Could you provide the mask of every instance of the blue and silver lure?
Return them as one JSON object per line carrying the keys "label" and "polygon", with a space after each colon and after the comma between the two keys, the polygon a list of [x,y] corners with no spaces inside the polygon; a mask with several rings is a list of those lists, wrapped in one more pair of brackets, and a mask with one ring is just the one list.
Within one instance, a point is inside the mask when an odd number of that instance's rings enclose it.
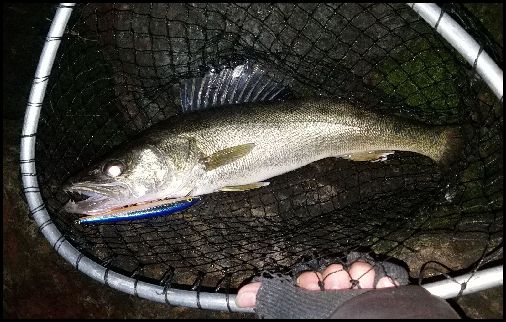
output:
{"label": "blue and silver lure", "polygon": [[170,215],[185,210],[199,202],[202,199],[197,197],[193,197],[171,203],[154,206],[149,208],[139,209],[128,210],[88,216],[80,218],[75,222],[82,224],[98,224],[125,221],[131,221],[155,217],[165,215]]}

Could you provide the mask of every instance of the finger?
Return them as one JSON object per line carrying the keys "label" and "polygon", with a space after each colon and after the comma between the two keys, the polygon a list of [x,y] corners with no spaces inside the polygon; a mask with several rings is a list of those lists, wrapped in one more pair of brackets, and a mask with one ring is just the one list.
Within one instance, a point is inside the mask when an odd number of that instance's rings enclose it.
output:
{"label": "finger", "polygon": [[390,277],[389,276],[385,276],[381,278],[377,281],[376,288],[385,288],[397,286],[401,285],[398,282],[394,280]]}
{"label": "finger", "polygon": [[305,273],[300,274],[298,278],[297,279],[297,285],[301,287],[302,288],[309,290],[320,290],[319,282],[323,281],[322,274],[319,272],[303,272]]}
{"label": "finger", "polygon": [[[358,261],[352,264],[348,272],[353,280],[358,280],[359,282],[360,288],[374,288],[374,284],[375,272],[373,268],[370,264],[364,262]],[[358,285],[357,285],[352,288],[358,288]]]}
{"label": "finger", "polygon": [[342,289],[350,289],[351,287],[350,275],[344,269],[343,265],[339,264],[331,264],[322,273],[324,284],[325,289],[329,290]]}
{"label": "finger", "polygon": [[261,285],[261,283],[259,282],[255,282],[246,285],[239,289],[238,293],[235,300],[237,306],[240,307],[255,307],[256,303],[256,296]]}

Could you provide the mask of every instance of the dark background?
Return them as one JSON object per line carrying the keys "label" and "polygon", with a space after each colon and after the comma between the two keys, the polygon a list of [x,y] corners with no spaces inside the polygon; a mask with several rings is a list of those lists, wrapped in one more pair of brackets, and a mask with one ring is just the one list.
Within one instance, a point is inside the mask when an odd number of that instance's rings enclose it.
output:
{"label": "dark background", "polygon": [[[3,3],[3,10],[3,201],[3,318],[18,318],[213,318],[252,317],[252,315],[232,314],[166,306],[134,297],[105,286],[80,273],[71,266],[52,249],[28,215],[28,210],[21,196],[21,189],[18,175],[19,137],[32,80],[44,41],[55,11],[55,4],[15,4]],[[502,317],[502,287],[459,298],[457,302],[468,316],[473,318]],[[502,40],[503,4],[466,4],[467,8],[476,15],[502,47]]]}

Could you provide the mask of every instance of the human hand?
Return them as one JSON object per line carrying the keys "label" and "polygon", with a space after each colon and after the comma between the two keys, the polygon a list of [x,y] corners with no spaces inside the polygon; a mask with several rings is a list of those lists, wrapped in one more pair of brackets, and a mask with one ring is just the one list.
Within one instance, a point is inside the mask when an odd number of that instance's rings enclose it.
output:
{"label": "human hand", "polygon": [[[336,290],[355,289],[360,288],[364,289],[383,288],[399,286],[398,282],[387,276],[380,278],[374,286],[375,272],[372,265],[362,261],[356,261],[350,267],[347,272],[341,264],[332,264],[327,267],[321,272],[305,272],[299,275],[296,282],[297,286],[307,290],[321,291],[320,285],[323,285],[324,290]],[[236,299],[237,306],[242,307],[255,307],[256,303],[256,296],[261,285],[261,282],[255,282],[246,285],[239,289]],[[353,285],[352,281],[358,281],[358,284]]]}

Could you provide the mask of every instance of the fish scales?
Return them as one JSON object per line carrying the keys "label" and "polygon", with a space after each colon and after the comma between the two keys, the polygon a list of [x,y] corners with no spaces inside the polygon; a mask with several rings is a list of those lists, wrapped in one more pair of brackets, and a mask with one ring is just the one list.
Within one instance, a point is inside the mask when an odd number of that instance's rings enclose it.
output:
{"label": "fish scales", "polygon": [[196,145],[203,155],[211,155],[217,151],[233,146],[249,143],[253,143],[254,147],[250,153],[236,161],[204,174],[195,184],[194,193],[199,194],[209,193],[223,186],[242,185],[252,182],[262,181],[298,168],[323,158],[343,156],[365,151],[390,150],[399,150],[417,152],[438,160],[445,149],[445,137],[428,125],[420,124],[397,117],[378,114],[359,109],[348,102],[328,99],[280,102],[267,102],[233,107],[225,106],[195,113],[185,114],[162,123],[152,134],[168,145],[177,136],[195,140]]}
{"label": "fish scales", "polygon": [[219,191],[238,191],[259,188],[268,184],[265,180],[296,169],[326,157],[340,157],[358,161],[368,161],[383,160],[394,151],[409,151],[419,153],[429,157],[443,166],[455,157],[461,141],[458,127],[431,126],[394,116],[376,113],[354,105],[348,101],[330,98],[319,98],[287,101],[246,103],[231,106],[219,106],[178,115],[166,120],[139,134],[139,137],[117,148],[103,160],[87,171],[85,176],[74,178],[63,188],[67,191],[87,195],[88,199],[66,204],[66,210],[72,212],[94,214],[129,205],[148,203],[153,201],[203,195]]}

